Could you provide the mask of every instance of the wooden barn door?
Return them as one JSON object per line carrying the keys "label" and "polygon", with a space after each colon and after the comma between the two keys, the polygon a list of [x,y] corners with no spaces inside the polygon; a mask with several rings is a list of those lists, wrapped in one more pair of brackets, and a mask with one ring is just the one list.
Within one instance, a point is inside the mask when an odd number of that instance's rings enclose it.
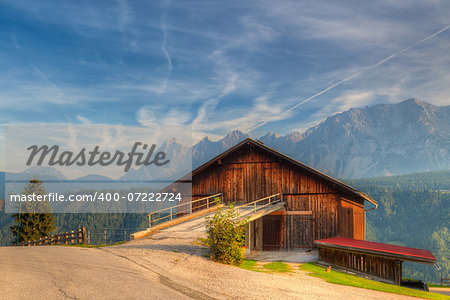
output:
{"label": "wooden barn door", "polygon": [[263,217],[263,251],[274,251],[279,250],[281,246],[282,236],[282,216],[272,216],[268,215]]}
{"label": "wooden barn door", "polygon": [[292,237],[292,245],[294,249],[301,248],[313,248],[313,220],[312,216],[308,215],[302,216],[291,216],[291,220],[292,224],[291,223]]}
{"label": "wooden barn door", "polygon": [[340,203],[339,212],[339,236],[341,237],[354,238],[353,233],[353,205],[341,199]]}

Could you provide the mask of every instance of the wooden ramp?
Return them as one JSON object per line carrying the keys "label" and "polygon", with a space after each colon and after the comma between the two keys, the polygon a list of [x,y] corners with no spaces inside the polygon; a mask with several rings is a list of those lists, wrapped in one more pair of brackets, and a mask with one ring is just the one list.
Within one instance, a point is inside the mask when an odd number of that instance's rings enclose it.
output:
{"label": "wooden ramp", "polygon": [[[172,238],[183,239],[190,239],[197,240],[195,239],[206,237],[206,218],[211,217],[217,212],[215,210],[179,223],[171,226],[168,226],[162,229],[154,231],[151,238],[158,239]],[[249,220],[254,220],[270,213],[276,210],[283,209],[283,204],[282,206],[280,202],[272,207],[266,207],[256,212],[252,208],[248,207],[239,208],[239,212],[242,218],[249,218]]]}
{"label": "wooden ramp", "polygon": [[[219,201],[211,202],[203,209],[198,211],[185,214],[177,217],[177,213],[173,213],[163,218],[170,219],[143,231],[135,233],[130,236],[130,240],[139,239],[150,235],[154,238],[175,238],[194,239],[205,236],[206,230],[206,218],[214,215],[218,209],[224,207]],[[240,214],[241,218],[246,218],[250,221],[257,219],[276,211],[283,210],[284,206],[281,194],[276,194],[242,205],[235,207],[236,211]],[[219,194],[193,201],[193,202],[202,201],[209,198],[218,197]],[[176,210],[173,207],[168,209]]]}

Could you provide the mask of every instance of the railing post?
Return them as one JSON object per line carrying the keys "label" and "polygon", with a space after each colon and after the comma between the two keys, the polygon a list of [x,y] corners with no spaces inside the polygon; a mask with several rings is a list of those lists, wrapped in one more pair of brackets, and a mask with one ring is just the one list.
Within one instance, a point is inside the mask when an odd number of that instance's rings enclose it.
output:
{"label": "railing post", "polygon": [[172,220],[173,219],[172,208],[171,206],[170,208],[170,220]]}
{"label": "railing post", "polygon": [[281,201],[283,204],[283,193],[281,193]]}
{"label": "railing post", "polygon": [[209,198],[205,199],[207,200],[207,208],[209,208]]}
{"label": "railing post", "polygon": [[152,220],[151,220],[152,218],[152,214],[150,214],[148,215],[149,223],[149,228],[153,227],[152,226]]}

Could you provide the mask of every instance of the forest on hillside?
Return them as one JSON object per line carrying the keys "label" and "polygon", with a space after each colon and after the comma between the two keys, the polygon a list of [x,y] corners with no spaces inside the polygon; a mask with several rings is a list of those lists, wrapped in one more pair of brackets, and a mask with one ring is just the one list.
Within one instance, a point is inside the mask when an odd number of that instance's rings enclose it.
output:
{"label": "forest on hillside", "polygon": [[430,250],[436,258],[441,270],[439,271],[433,266],[411,263],[404,263],[403,277],[419,279],[429,282],[440,282],[441,275],[446,278],[450,278],[450,171],[422,173],[408,175],[354,180],[346,180],[346,182],[377,200],[379,204],[378,210],[367,211],[367,239],[374,241]]}

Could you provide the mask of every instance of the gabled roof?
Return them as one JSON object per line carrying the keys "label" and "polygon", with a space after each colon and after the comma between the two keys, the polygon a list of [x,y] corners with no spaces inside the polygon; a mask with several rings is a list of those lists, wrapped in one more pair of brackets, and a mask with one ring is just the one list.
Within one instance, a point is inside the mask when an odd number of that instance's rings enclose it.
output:
{"label": "gabled roof", "polygon": [[[197,168],[179,180],[177,181],[180,182],[185,181],[198,174],[209,167],[215,164],[220,160],[222,160],[231,154],[235,152],[243,147],[247,145],[251,145],[258,148],[270,153],[299,167],[327,181],[328,181],[342,189],[343,191],[367,201],[371,203],[377,207],[379,205],[376,201],[365,194],[338,180],[300,162],[276,150],[265,145],[261,142],[255,140],[251,138],[246,138],[246,139],[210,160]],[[173,185],[170,185],[168,188]]]}
{"label": "gabled roof", "polygon": [[378,203],[376,201],[365,194],[338,180],[300,162],[274,149],[267,146],[262,143],[250,138],[246,138],[246,139],[234,146],[192,171],[192,176],[197,174],[233,153],[241,148],[246,145],[252,145],[256,147],[266,151],[291,163],[310,172],[327,181],[331,182],[335,184],[344,190],[375,205],[378,206]]}
{"label": "gabled roof", "polygon": [[436,259],[431,252],[427,250],[382,243],[381,243],[342,237],[335,237],[331,238],[316,240],[314,244],[321,246],[348,250],[352,250],[381,255],[408,261],[432,264],[436,263]]}

